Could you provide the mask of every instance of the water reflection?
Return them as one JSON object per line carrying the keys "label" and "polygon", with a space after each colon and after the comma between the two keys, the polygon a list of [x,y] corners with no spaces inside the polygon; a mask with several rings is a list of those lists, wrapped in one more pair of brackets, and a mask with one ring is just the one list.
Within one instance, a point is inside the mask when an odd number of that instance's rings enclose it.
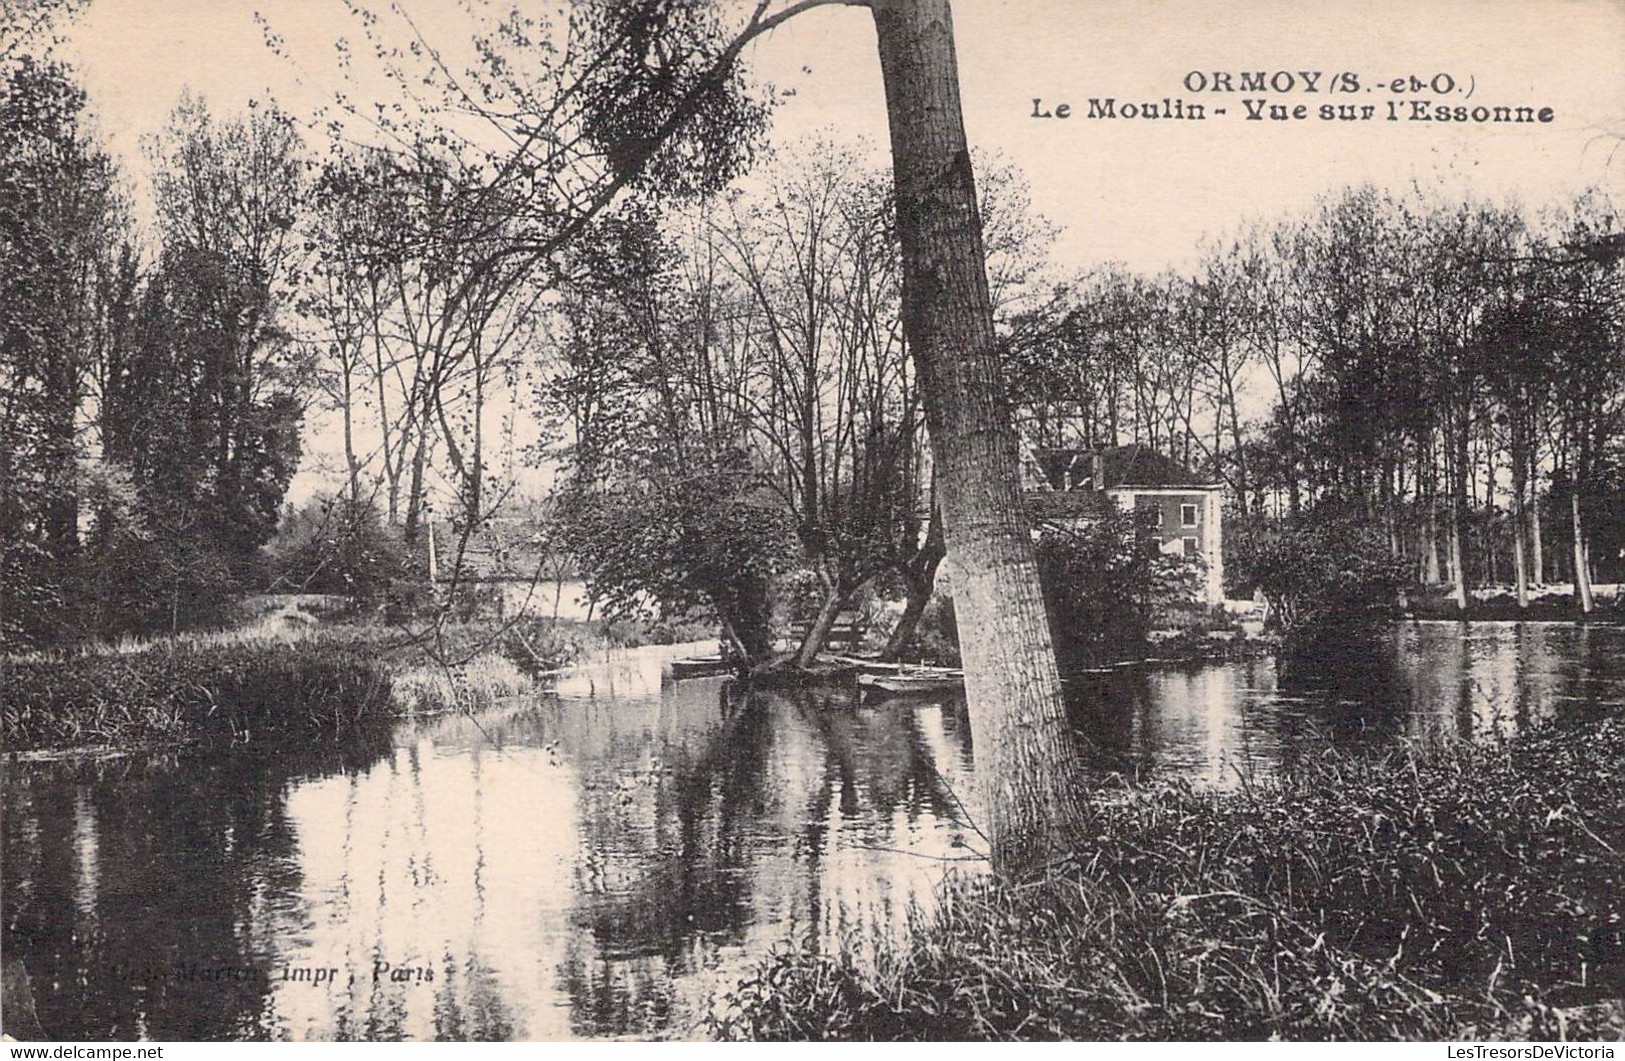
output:
{"label": "water reflection", "polygon": [[[487,1039],[689,1035],[712,999],[772,947],[790,939],[825,948],[901,927],[912,899],[927,899],[945,864],[981,847],[968,725],[961,702],[857,706],[846,694],[743,695],[723,679],[660,684],[660,652],[643,652],[566,677],[551,694],[484,715],[404,726],[377,747],[336,755],[226,759],[195,754],[97,764],[7,766],[4,791],[4,952],[26,966],[45,1031],[66,1038]],[[1281,684],[1269,659],[1105,675],[1072,688],[1081,732],[1099,769],[1179,776],[1221,787],[1324,748],[1437,734],[1498,735],[1558,714],[1604,710],[1625,698],[1625,633],[1563,626],[1434,623],[1398,627],[1382,650]]]}
{"label": "water reflection", "polygon": [[1208,786],[1230,788],[1333,746],[1350,749],[1404,739],[1497,737],[1564,714],[1577,716],[1615,709],[1625,700],[1625,628],[1551,623],[1484,623],[1416,622],[1396,626],[1385,639],[1295,668],[1291,681],[1282,681],[1271,658],[1203,665],[1121,670],[1071,683],[1070,700],[1092,762],[1102,769],[1138,775],[1178,775]]}

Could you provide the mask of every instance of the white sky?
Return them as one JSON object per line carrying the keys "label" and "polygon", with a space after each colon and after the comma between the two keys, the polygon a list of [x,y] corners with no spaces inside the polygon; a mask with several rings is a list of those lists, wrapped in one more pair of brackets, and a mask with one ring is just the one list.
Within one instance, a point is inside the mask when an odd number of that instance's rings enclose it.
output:
{"label": "white sky", "polygon": [[[1064,229],[1056,257],[1067,270],[1111,259],[1153,270],[1185,256],[1198,237],[1255,216],[1272,217],[1302,206],[1319,193],[1365,179],[1396,186],[1411,181],[1540,203],[1596,182],[1625,197],[1625,5],[1614,0],[1385,0],[1314,5],[1282,0],[1156,0],[1133,4],[1090,0],[959,0],[955,8],[967,127],[973,144],[999,151],[1029,174],[1035,206]],[[113,149],[135,162],[138,137],[156,129],[186,84],[226,110],[267,92],[297,114],[331,98],[331,38],[357,32],[338,0],[93,0],[74,32],[71,48]],[[1030,119],[1034,96],[1084,109],[1090,96],[1135,100],[1182,96],[1222,105],[1222,96],[1188,94],[1180,85],[1187,71],[1283,70],[1356,71],[1364,81],[1443,71],[1477,82],[1471,103],[1551,105],[1557,116],[1552,125],[1451,127],[1416,123],[1247,123],[1234,96],[1227,117],[1202,123]],[[872,27],[867,10],[839,7],[807,12],[756,45],[747,57],[754,74],[796,92],[780,107],[773,135],[784,138],[827,129],[885,144],[885,115]],[[307,82],[265,48],[252,14],[262,10],[304,64]],[[453,29],[453,4],[418,0],[424,23]],[[1294,96],[1310,104],[1348,97]],[[1379,103],[1391,97],[1372,92],[1354,98]]]}
{"label": "white sky", "polygon": [[[1445,193],[1513,197],[1536,207],[1596,183],[1625,207],[1625,4],[1615,0],[1357,0],[1320,4],[1272,0],[1151,0],[1133,4],[1103,0],[957,0],[955,14],[967,130],[973,145],[997,151],[1028,174],[1034,207],[1062,228],[1053,259],[1061,275],[1114,259],[1150,272],[1187,259],[1201,236],[1303,209],[1318,195],[1362,180],[1399,188],[1414,182]],[[76,60],[108,144],[139,178],[138,139],[158,129],[185,85],[205,95],[218,112],[235,109],[255,95],[269,95],[297,115],[331,99],[334,35],[360,36],[338,0],[93,0],[72,31],[67,56]],[[1323,87],[1339,72],[1356,72],[1363,83],[1444,72],[1475,84],[1471,104],[1550,106],[1557,120],[1546,125],[1460,127],[1418,123],[1245,122],[1239,98],[1187,92],[1180,82],[1191,71],[1323,71]],[[774,120],[776,140],[820,132],[886,143],[883,97],[871,18],[861,7],[808,11],[753,47],[746,56],[754,75],[790,90]],[[1033,97],[1086,111],[1090,96],[1132,101],[1180,97],[1230,111],[1206,122],[1033,120]],[[262,10],[302,63],[305,76],[266,49],[252,13]],[[455,5],[446,0],[411,4],[435,35],[456,30]],[[1390,94],[1364,91],[1355,97],[1294,94],[1287,102],[1385,103]]]}

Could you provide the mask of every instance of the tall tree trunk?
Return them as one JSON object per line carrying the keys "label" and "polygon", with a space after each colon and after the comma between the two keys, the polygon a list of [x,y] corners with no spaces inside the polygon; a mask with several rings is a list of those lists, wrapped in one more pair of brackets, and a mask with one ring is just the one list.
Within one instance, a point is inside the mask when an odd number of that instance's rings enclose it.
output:
{"label": "tall tree trunk", "polygon": [[1572,482],[1570,490],[1573,537],[1574,593],[1583,613],[1590,613],[1594,606],[1594,601],[1589,568],[1588,543],[1583,529],[1578,480]]}
{"label": "tall tree trunk", "polygon": [[352,522],[360,506],[360,464],[354,444],[353,409],[354,409],[351,374],[347,364],[344,369],[342,413],[343,421],[343,443],[348,479]]}
{"label": "tall tree trunk", "polygon": [[1437,585],[1441,580],[1440,560],[1438,544],[1438,519],[1436,491],[1430,486],[1427,495],[1428,514],[1425,531],[1426,537],[1424,553],[1424,564],[1423,581],[1430,585]]}
{"label": "tall tree trunk", "polygon": [[903,325],[916,363],[927,416],[948,548],[956,566],[956,603],[977,772],[984,794],[993,865],[1001,873],[1029,868],[1070,847],[1081,823],[1077,750],[1067,721],[1026,512],[1021,502],[1018,448],[1009,417],[998,360],[975,184],[963,128],[951,11],[947,0],[874,0],[872,6],[887,102],[904,278]]}
{"label": "tall tree trunk", "polygon": [[1468,432],[1468,418],[1462,414],[1455,445],[1454,464],[1447,472],[1450,479],[1449,549],[1454,591],[1459,611],[1466,612],[1468,599],[1463,532],[1464,509],[1468,507],[1468,492],[1472,481]]}
{"label": "tall tree trunk", "polygon": [[1542,513],[1539,485],[1538,463],[1532,467],[1529,504],[1530,512],[1530,534],[1532,545],[1532,575],[1534,584],[1541,587],[1547,582],[1544,552]]}
{"label": "tall tree trunk", "polygon": [[1466,612],[1468,596],[1461,523],[1461,503],[1459,495],[1451,498],[1449,526],[1449,559],[1454,586],[1454,595],[1459,611]]}
{"label": "tall tree trunk", "polygon": [[403,540],[408,545],[415,545],[418,539],[420,522],[423,517],[424,488],[424,475],[426,467],[426,437],[420,436],[415,447],[411,469],[411,476],[407,500],[407,508],[403,530]]}
{"label": "tall tree trunk", "polygon": [[1494,529],[1495,525],[1496,505],[1495,499],[1497,472],[1495,457],[1495,446],[1493,439],[1486,443],[1486,483],[1484,529],[1484,542],[1485,564],[1483,575],[1483,585],[1488,586],[1496,585],[1498,572]]}
{"label": "tall tree trunk", "polygon": [[1528,526],[1526,505],[1528,457],[1524,434],[1515,423],[1512,430],[1511,467],[1513,502],[1513,535],[1515,578],[1518,605],[1521,609],[1529,607],[1529,592],[1527,564],[1528,544]]}

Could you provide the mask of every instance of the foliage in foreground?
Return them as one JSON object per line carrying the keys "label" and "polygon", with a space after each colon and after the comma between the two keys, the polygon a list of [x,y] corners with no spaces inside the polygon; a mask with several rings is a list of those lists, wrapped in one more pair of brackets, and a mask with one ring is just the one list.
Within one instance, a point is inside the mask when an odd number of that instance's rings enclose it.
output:
{"label": "foliage in foreground", "polygon": [[784,953],[766,961],[712,1017],[712,1032],[726,1038],[823,1039],[1085,1038],[1174,1039],[1617,1038],[1625,1029],[1625,824],[1618,816],[1625,799],[1625,718],[1548,731],[1495,746],[1451,745],[1424,753],[1409,749],[1355,761],[1328,756],[1281,780],[1222,796],[1173,785],[1106,796],[1093,807],[1093,842],[1043,880],[1016,886],[980,879],[950,878],[935,914],[919,916],[905,941],[868,955]]}

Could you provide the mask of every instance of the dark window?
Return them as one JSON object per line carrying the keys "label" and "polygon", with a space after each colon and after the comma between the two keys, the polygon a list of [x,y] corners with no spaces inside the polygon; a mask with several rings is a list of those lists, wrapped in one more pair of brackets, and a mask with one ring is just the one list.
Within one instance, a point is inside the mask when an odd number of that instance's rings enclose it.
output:
{"label": "dark window", "polygon": [[1181,526],[1187,528],[1196,527],[1198,524],[1198,505],[1194,504],[1181,504]]}
{"label": "dark window", "polygon": [[1187,558],[1195,558],[1199,555],[1198,548],[1198,539],[1193,536],[1187,536],[1182,539],[1184,550],[1184,556]]}

